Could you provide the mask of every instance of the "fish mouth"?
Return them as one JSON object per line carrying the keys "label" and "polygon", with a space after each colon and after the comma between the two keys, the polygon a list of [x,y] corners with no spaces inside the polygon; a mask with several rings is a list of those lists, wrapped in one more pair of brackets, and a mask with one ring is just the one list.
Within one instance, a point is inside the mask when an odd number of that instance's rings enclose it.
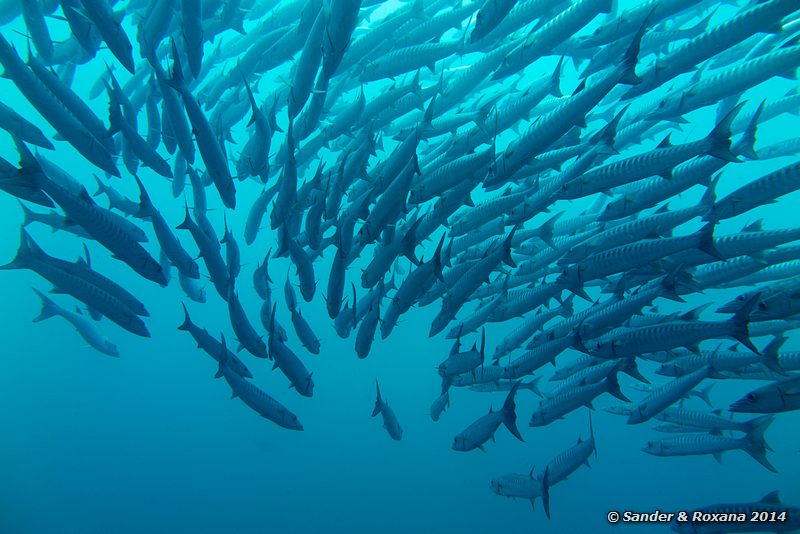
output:
{"label": "fish mouth", "polygon": [[752,404],[746,401],[740,400],[732,403],[729,408],[729,411],[734,412],[752,412],[753,410]]}

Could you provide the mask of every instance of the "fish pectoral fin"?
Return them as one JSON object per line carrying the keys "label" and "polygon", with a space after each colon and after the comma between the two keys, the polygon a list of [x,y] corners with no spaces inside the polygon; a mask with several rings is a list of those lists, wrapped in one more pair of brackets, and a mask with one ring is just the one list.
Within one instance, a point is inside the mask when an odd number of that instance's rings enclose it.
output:
{"label": "fish pectoral fin", "polygon": [[712,455],[717,462],[721,464],[722,464],[722,452],[714,452],[716,453],[712,453]]}

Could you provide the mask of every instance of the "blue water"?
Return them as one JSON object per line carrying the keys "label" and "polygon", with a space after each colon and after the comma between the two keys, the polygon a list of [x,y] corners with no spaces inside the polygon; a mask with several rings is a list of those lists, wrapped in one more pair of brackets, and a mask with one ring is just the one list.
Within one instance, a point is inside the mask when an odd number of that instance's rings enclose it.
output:
{"label": "blue water", "polygon": [[[358,360],[353,349],[355,334],[343,341],[334,332],[322,299],[333,250],[314,264],[319,286],[314,301],[300,306],[323,344],[319,357],[303,353],[293,335],[281,290],[289,265],[285,258],[269,262],[280,319],[290,332],[290,343],[314,374],[315,396],[308,400],[287,389],[284,376],[242,352],[257,384],[296,412],[306,431],[291,433],[263,419],[237,400],[229,400],[230,388],[223,380],[213,380],[217,364],[176,327],[184,320],[180,302],[188,302],[193,321],[213,334],[233,338],[226,306],[208,283],[208,304],[189,303],[178,286],[176,271],[167,289],[143,280],[92,242],[93,267],[126,286],[149,308],[152,339],[137,338],[104,319],[99,328],[120,347],[121,359],[105,358],[86,345],[67,322],[57,318],[33,325],[41,304],[30,288],[49,290],[49,284],[29,271],[2,271],[0,282],[0,534],[203,533],[331,533],[638,532],[664,532],[668,526],[608,525],[608,510],[677,511],[714,503],[752,501],[777,488],[785,502],[800,505],[800,413],[779,414],[766,436],[778,474],[770,473],[740,450],[726,453],[722,465],[709,456],[660,458],[640,452],[648,440],[661,437],[646,425],[632,426],[600,409],[620,402],[606,395],[597,400],[593,414],[598,456],[551,490],[552,519],[547,521],[540,505],[493,495],[489,487],[491,478],[540,466],[588,434],[588,409],[582,408],[543,429],[525,426],[539,399],[526,390],[516,396],[523,444],[501,428],[485,452],[457,453],[450,449],[453,437],[490,408],[501,406],[505,393],[487,394],[452,388],[450,407],[435,424],[428,413],[441,384],[434,367],[448,355],[451,342],[426,336],[439,304],[408,312],[387,341],[376,338],[368,359]],[[747,222],[763,217],[766,229],[795,227],[800,196],[796,193],[719,225],[718,235],[736,232]],[[259,299],[250,286],[252,271],[277,238],[265,227],[252,247],[242,246],[242,272],[238,289],[246,312],[259,331]],[[0,263],[10,261],[17,247],[22,213],[15,198],[0,194]],[[718,190],[719,198],[746,181],[792,162],[792,157],[725,166]],[[140,173],[155,203],[173,227],[183,220],[183,199],[173,199],[168,182],[144,168]],[[29,232],[49,254],[73,261],[82,251],[80,239],[33,224]],[[405,431],[401,442],[392,441],[371,413],[376,378]],[[94,192],[93,167],[62,141],[49,156]],[[783,115],[760,126],[757,147],[797,135],[797,116]],[[262,186],[250,180],[237,184],[239,207],[226,215],[230,225],[241,237],[246,213]],[[717,381],[711,397],[715,407],[724,408],[763,381]],[[689,124],[673,135],[673,143],[705,136],[713,124],[714,110],[708,107],[688,115]],[[53,132],[7,79],[0,80],[1,98],[52,136]],[[84,96],[112,56],[104,49],[92,63],[80,66],[72,89]],[[685,310],[697,303],[726,301],[740,292],[734,289],[693,296],[685,306],[659,300],[662,311]],[[748,92],[750,102],[782,95],[797,82],[776,78]],[[3,35],[24,51],[24,23],[20,19],[2,28]],[[223,208],[215,191],[208,189],[210,217],[221,236]],[[494,347],[517,322],[488,327],[488,347]],[[129,198],[137,199],[135,182],[127,175],[110,183]],[[0,130],[0,156],[12,162],[18,159],[10,137]],[[703,190],[697,186],[670,204],[674,209],[697,201]],[[578,76],[570,64],[560,82],[565,93],[577,86]],[[551,57],[525,72],[534,77],[551,71]],[[89,102],[99,117],[107,119],[106,96]],[[621,376],[622,390],[636,400],[644,395],[629,388],[631,379]],[[800,350],[800,338],[792,331],[783,350]],[[585,200],[559,205],[575,215],[587,204]],[[58,294],[53,299],[70,310],[76,306],[71,298]],[[262,84],[262,95],[280,78],[277,72]],[[360,276],[358,261],[348,274],[348,285]],[[652,378],[655,364],[641,363],[644,374]],[[570,349],[558,359],[563,364],[578,355]],[[49,20],[55,40],[64,25]],[[157,255],[155,238],[147,227],[151,250]],[[421,255],[429,256],[435,243],[428,243]],[[233,135],[244,140],[243,122]],[[188,234],[177,233],[190,251]],[[696,398],[687,407],[706,408]],[[720,9],[719,21],[732,11]],[[273,152],[282,140],[276,135]]]}

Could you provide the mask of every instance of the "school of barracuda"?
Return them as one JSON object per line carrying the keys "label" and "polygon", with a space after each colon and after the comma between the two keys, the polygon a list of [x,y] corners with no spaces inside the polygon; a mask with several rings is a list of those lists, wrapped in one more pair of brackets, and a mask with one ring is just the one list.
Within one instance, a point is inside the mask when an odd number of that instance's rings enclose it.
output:
{"label": "school of barracuda", "polygon": [[[750,211],[800,190],[799,127],[767,147],[758,142],[759,128],[778,116],[799,113],[798,87],[756,102],[744,93],[778,76],[793,80],[800,62],[800,4],[795,0],[648,0],[620,9],[610,0],[408,0],[387,11],[380,0],[128,0],[7,0],[0,3],[2,71],[40,115],[27,117],[0,103],[0,123],[20,155],[17,166],[0,158],[0,189],[19,198],[24,215],[16,257],[2,269],[29,269],[86,308],[76,314],[35,287],[42,304],[41,320],[60,315],[96,350],[116,358],[115,326],[148,338],[148,308],[127,288],[92,268],[90,253],[109,254],[155,285],[178,282],[185,293],[183,330],[218,363],[218,373],[247,407],[285,429],[304,430],[291,408],[294,393],[264,392],[254,380],[272,364],[298,394],[311,398],[315,387],[311,354],[325,356],[314,325],[304,318],[300,301],[325,307],[339,337],[352,339],[357,358],[369,357],[375,337],[388,338],[402,316],[423,305],[441,308],[427,334],[455,340],[437,368],[443,384],[430,409],[435,422],[449,405],[452,388],[509,392],[501,408],[481,415],[452,441],[454,451],[482,450],[502,425],[521,442],[514,395],[525,388],[542,397],[528,425],[545,426],[609,393],[625,403],[607,408],[635,424],[651,421],[668,436],[643,444],[643,452],[657,456],[713,455],[742,450],[772,472],[765,434],[777,413],[800,409],[800,352],[781,349],[800,323],[800,230],[795,221],[751,218]],[[585,437],[537,470],[497,477],[490,485],[498,495],[541,501],[549,518],[549,492],[596,453],[591,417]],[[39,224],[70,232],[84,242],[79,259],[52,257],[28,232]],[[708,388],[717,380],[741,381],[742,400],[710,411],[685,408],[682,399],[698,397],[711,404]],[[218,298],[227,303],[231,332],[211,333],[191,319],[189,308]],[[292,326],[281,324],[268,262],[286,256],[293,266],[282,289]],[[166,220],[148,188],[170,180],[175,203],[185,206],[185,220]],[[69,144],[102,174],[74,176],[50,151]],[[380,414],[390,438],[400,441],[404,429],[377,384],[373,417]],[[88,95],[72,91],[72,82],[96,56],[108,66]],[[725,172],[749,160],[781,159],[777,170],[742,180]],[[208,209],[248,211],[245,228],[214,228],[207,216]],[[241,241],[264,258],[248,278],[240,270]],[[716,124],[693,124],[683,116],[712,105]],[[705,303],[664,314],[657,309],[666,302],[685,303],[688,295]],[[263,302],[261,310],[245,309],[238,294],[254,290]],[[245,179],[264,184],[256,198],[236,193]],[[504,338],[487,339],[487,324],[507,322]],[[736,288],[740,296],[726,303],[714,300],[718,288]],[[574,69],[582,81],[573,88],[561,83],[564,70]],[[670,207],[689,188],[698,195],[686,208]],[[638,381],[640,391],[619,389],[620,372]],[[139,198],[128,198],[118,191],[125,181],[138,187]],[[107,102],[108,117],[98,115],[87,102]],[[247,137],[234,140],[231,129],[247,124]],[[20,15],[28,34],[7,29]],[[722,414],[722,410],[756,415],[749,420]],[[731,218],[741,231],[717,231]],[[780,503],[774,494],[750,508]],[[703,135],[680,143],[689,128]],[[793,529],[800,523],[800,511],[791,508]]]}

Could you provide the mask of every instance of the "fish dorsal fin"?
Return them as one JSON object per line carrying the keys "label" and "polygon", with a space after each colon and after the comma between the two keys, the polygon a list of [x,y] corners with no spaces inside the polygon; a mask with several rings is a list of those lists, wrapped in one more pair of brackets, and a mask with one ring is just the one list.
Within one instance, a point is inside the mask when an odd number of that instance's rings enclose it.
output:
{"label": "fish dorsal fin", "polygon": [[94,204],[94,202],[87,190],[83,187],[81,187],[78,195],[80,199],[92,204]]}
{"label": "fish dorsal fin", "polygon": [[586,83],[586,79],[584,78],[579,84],[573,92],[572,95],[573,96],[579,93],[585,89]]}
{"label": "fish dorsal fin", "polygon": [[763,231],[763,219],[759,219],[750,224],[745,225],[742,230],[744,232],[758,232]]}
{"label": "fish dorsal fin", "polygon": [[672,146],[672,144],[670,140],[671,134],[672,133],[668,133],[658,145],[657,148],[667,148]]}
{"label": "fish dorsal fin", "polygon": [[779,496],[779,492],[780,491],[776,490],[769,493],[763,497],[760,501],[761,503],[782,504]]}

